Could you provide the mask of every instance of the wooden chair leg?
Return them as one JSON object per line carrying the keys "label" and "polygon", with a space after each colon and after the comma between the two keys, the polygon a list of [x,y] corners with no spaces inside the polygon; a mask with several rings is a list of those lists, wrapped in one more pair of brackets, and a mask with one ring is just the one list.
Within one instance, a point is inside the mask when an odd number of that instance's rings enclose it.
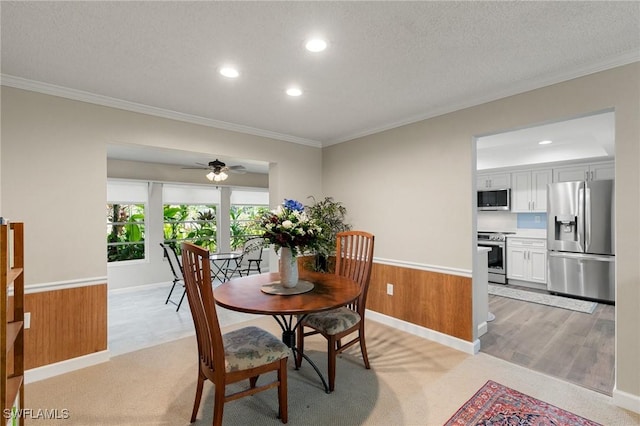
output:
{"label": "wooden chair leg", "polygon": [[191,419],[191,423],[195,422],[196,420],[198,410],[200,405],[203,388],[203,386],[205,379],[201,374],[199,374],[197,383],[196,394]]}
{"label": "wooden chair leg", "polygon": [[328,368],[329,390],[331,392],[333,392],[335,387],[336,363],[337,353],[336,347],[337,343],[334,336],[330,336],[327,340],[328,340]]}
{"label": "wooden chair leg", "polygon": [[370,369],[370,365],[367,352],[365,339],[364,326],[361,326],[359,332],[359,342],[361,350],[362,355],[366,369]]}
{"label": "wooden chair leg", "polygon": [[286,424],[288,421],[288,402],[287,395],[288,391],[287,372],[287,359],[280,359],[280,367],[277,374],[278,379],[279,383],[278,389],[279,411],[279,417],[282,423]]}
{"label": "wooden chair leg", "polygon": [[225,386],[215,386],[214,399],[214,405],[213,422],[213,426],[221,426],[222,424],[223,415],[225,399]]}
{"label": "wooden chair leg", "polygon": [[257,383],[258,377],[260,376],[253,376],[255,377],[251,377],[249,381],[250,383],[250,388],[255,388]]}

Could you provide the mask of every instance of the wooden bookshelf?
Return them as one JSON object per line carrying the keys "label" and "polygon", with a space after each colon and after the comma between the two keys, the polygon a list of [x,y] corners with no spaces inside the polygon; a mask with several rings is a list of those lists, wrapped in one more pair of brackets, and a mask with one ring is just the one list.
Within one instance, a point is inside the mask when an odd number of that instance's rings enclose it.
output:
{"label": "wooden bookshelf", "polygon": [[[0,339],[6,346],[6,350],[0,352],[0,386],[2,406],[2,418],[6,424],[5,414],[15,406],[20,409],[24,408],[24,269],[24,230],[23,223],[0,224],[0,238],[1,242],[0,251]],[[19,425],[24,426],[24,419],[21,415],[18,420]],[[13,292],[11,304],[9,292],[12,288]]]}

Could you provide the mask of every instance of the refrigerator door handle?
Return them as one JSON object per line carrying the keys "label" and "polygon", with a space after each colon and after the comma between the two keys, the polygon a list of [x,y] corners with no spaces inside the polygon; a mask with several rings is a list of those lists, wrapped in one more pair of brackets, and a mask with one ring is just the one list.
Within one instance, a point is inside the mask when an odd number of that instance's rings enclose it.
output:
{"label": "refrigerator door handle", "polygon": [[584,194],[585,198],[584,203],[584,211],[583,209],[585,223],[584,224],[584,247],[586,252],[590,252],[589,251],[591,243],[591,202],[590,189],[588,185],[585,185]]}
{"label": "refrigerator door handle", "polygon": [[584,244],[584,224],[585,220],[584,215],[584,183],[582,183],[578,189],[577,212],[577,224],[576,222],[577,230],[577,243],[580,248],[580,251],[586,251],[586,247]]}
{"label": "refrigerator door handle", "polygon": [[615,256],[602,256],[587,254],[567,252],[548,251],[548,256],[551,257],[564,258],[588,260],[600,261],[609,262],[615,262]]}

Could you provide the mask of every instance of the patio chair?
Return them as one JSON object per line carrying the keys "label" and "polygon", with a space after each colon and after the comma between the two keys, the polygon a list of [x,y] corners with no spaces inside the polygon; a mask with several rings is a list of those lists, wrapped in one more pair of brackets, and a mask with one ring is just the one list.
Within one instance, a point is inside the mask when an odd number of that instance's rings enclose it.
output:
{"label": "patio chair", "polygon": [[164,252],[164,257],[168,259],[169,264],[173,277],[173,283],[165,303],[166,304],[170,302],[177,306],[176,312],[179,310],[186,293],[186,288],[183,292],[180,298],[179,303],[175,303],[171,298],[172,293],[178,284],[184,288],[185,284],[184,285],[183,270],[180,260],[173,246],[167,244],[159,243]]}

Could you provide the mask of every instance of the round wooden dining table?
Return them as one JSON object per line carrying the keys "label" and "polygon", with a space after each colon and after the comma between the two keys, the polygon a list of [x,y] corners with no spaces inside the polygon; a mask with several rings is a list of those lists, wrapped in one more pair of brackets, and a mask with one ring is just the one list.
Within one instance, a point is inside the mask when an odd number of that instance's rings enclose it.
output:
{"label": "round wooden dining table", "polygon": [[[307,314],[331,310],[345,305],[355,300],[359,295],[361,290],[359,285],[352,279],[333,274],[313,272],[305,270],[300,270],[299,279],[314,284],[312,289],[300,294],[271,294],[263,291],[263,286],[270,287],[281,278],[278,273],[265,273],[231,279],[214,289],[214,297],[216,304],[228,309],[245,313],[271,315],[278,323],[282,330],[282,341],[296,354],[296,329]],[[302,357],[309,362],[321,378],[325,391],[329,394],[329,388],[322,374],[312,360],[303,353]]]}

